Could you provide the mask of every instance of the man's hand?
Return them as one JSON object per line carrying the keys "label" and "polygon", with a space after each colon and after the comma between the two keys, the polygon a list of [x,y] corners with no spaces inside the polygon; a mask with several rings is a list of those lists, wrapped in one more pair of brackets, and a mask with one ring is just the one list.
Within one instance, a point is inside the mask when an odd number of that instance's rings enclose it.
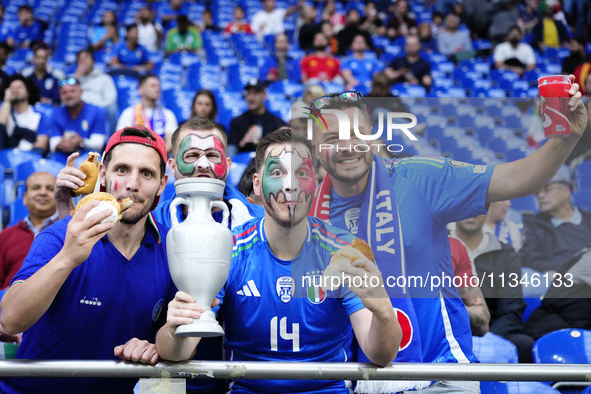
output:
{"label": "man's hand", "polygon": [[84,140],[79,134],[74,132],[69,137],[70,143],[72,144],[73,148],[74,149],[78,148],[84,141]]}
{"label": "man's hand", "polygon": [[9,103],[11,102],[13,98],[12,93],[10,89],[6,89],[5,92],[4,99],[4,103]]}
{"label": "man's hand", "polygon": [[[201,313],[205,312],[205,307],[196,303],[194,298],[188,294],[181,291],[176,293],[176,294],[174,299],[168,304],[167,321],[167,326],[170,331],[170,333],[173,337],[177,327],[181,325],[185,325],[193,323],[193,320],[201,317]],[[219,304],[219,300],[215,298],[210,308],[213,308]]]}
{"label": "man's hand", "polygon": [[[572,74],[568,76],[572,83],[571,89],[569,91],[571,98],[569,101],[568,106],[571,113],[571,138],[575,138],[579,139],[583,134],[586,128],[588,120],[587,110],[582,100],[582,95],[579,89],[579,85],[574,82],[576,77]],[[541,101],[538,99],[537,108],[537,114],[542,118],[541,107]]]}
{"label": "man's hand", "polygon": [[92,215],[87,218],[85,217],[91,210],[99,205],[99,201],[92,201],[82,206],[74,215],[72,219],[68,224],[64,245],[60,253],[71,266],[72,269],[83,263],[89,256],[95,244],[115,226],[114,222],[101,223],[102,220],[107,218],[112,214],[112,210],[105,210]]}
{"label": "man's hand", "polygon": [[84,185],[84,180],[86,177],[85,173],[74,167],[74,161],[79,156],[79,152],[74,152],[68,157],[66,165],[57,176],[54,191],[54,195],[56,202],[65,202],[69,203],[72,196],[71,191],[76,189]]}
{"label": "man's hand", "polygon": [[[356,260],[349,265],[338,269],[339,271],[351,276],[351,284],[347,281],[350,290],[359,296],[366,308],[374,314],[387,313],[391,312],[392,306],[389,300],[389,297],[385,289],[383,278],[381,272],[375,264],[366,258]],[[362,284],[357,287],[356,284]]]}
{"label": "man's hand", "polygon": [[145,340],[141,340],[137,338],[133,338],[123,345],[117,346],[114,349],[114,355],[120,357],[121,359],[148,364],[156,364],[159,360],[159,355],[156,348],[156,345]]}

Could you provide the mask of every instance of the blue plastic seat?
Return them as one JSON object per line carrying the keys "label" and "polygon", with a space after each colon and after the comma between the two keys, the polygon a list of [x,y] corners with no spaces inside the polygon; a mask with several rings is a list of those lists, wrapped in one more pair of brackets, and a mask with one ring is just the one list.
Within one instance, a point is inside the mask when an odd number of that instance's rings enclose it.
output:
{"label": "blue plastic seat", "polygon": [[584,188],[586,189],[581,189],[576,191],[573,195],[574,203],[579,207],[585,210],[590,211],[591,211],[591,188]]}
{"label": "blue plastic seat", "polygon": [[518,363],[518,354],[517,349],[513,343],[506,339],[489,332],[482,337],[473,336],[473,352],[481,363]]}
{"label": "blue plastic seat", "polygon": [[518,198],[511,200],[511,207],[519,211],[523,214],[526,213],[530,214],[539,212],[539,205],[537,200],[534,195]]}
{"label": "blue plastic seat", "polygon": [[517,148],[510,150],[506,153],[506,160],[509,161],[515,161],[523,158],[527,156],[535,151],[536,150],[526,145],[525,146],[521,146]]}
{"label": "blue plastic seat", "polygon": [[[14,168],[13,181],[13,193],[19,198],[21,198],[24,191],[24,186],[27,178],[34,173],[40,171],[49,173],[55,176],[57,176],[64,165],[58,161],[43,159],[39,159],[37,160],[24,162],[18,165]],[[17,194],[18,188],[22,185],[23,187]]]}
{"label": "blue plastic seat", "polygon": [[504,127],[496,127],[485,133],[482,131],[486,129],[480,128],[476,129],[476,133],[479,140],[483,146],[487,146],[488,142],[496,138],[502,138],[507,139],[516,137],[512,129]]}
{"label": "blue plastic seat", "polygon": [[591,360],[591,331],[579,329],[562,329],[545,335],[536,341],[533,347],[533,357],[535,363],[572,364],[588,364]]}
{"label": "blue plastic seat", "polygon": [[487,142],[487,147],[498,153],[502,153],[505,158],[507,153],[511,150],[520,148],[523,146],[527,147],[527,143],[524,139],[516,137],[512,137],[497,137],[492,139]]}
{"label": "blue plastic seat", "polygon": [[394,96],[403,97],[426,97],[426,90],[423,86],[419,85],[413,85],[406,83],[400,84],[393,84],[391,92]]}
{"label": "blue plastic seat", "polygon": [[591,188],[591,160],[587,160],[576,166],[574,170],[574,174],[577,190],[581,190],[587,188]]}
{"label": "blue plastic seat", "polygon": [[13,170],[17,166],[22,163],[30,161],[34,161],[41,158],[40,154],[33,152],[24,151],[14,148],[16,149],[6,149],[0,150],[0,165],[6,170]]}
{"label": "blue plastic seat", "polygon": [[452,136],[445,137],[440,140],[438,145],[442,152],[447,152],[451,154],[454,159],[462,161],[470,161],[456,157],[457,152],[463,151],[465,149],[471,151],[475,149],[481,147],[477,140],[469,136],[460,134],[450,135]]}
{"label": "blue plastic seat", "polygon": [[465,128],[457,127],[442,127],[438,125],[434,125],[426,128],[424,134],[430,144],[434,141],[440,141],[447,137],[462,138],[466,136]]}
{"label": "blue plastic seat", "polygon": [[547,384],[539,382],[504,382],[482,381],[480,384],[481,394],[560,394],[560,392]]}
{"label": "blue plastic seat", "polygon": [[535,297],[527,297],[523,296],[525,297],[523,298],[526,303],[526,308],[522,314],[522,318],[523,322],[526,322],[527,320],[536,309],[540,306],[542,302],[542,298],[541,296]]}

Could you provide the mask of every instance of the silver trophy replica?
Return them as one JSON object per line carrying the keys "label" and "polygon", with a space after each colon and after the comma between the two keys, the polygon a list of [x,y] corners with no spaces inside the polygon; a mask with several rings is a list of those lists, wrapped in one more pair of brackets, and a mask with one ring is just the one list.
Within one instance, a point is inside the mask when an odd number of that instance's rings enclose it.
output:
{"label": "silver trophy replica", "polygon": [[[223,197],[225,184],[222,180],[198,178],[176,180],[175,186],[177,197],[173,201],[170,208],[172,227],[167,236],[167,254],[171,276],[178,289],[191,295],[198,303],[206,308],[199,319],[194,319],[192,324],[179,326],[176,331],[176,335],[187,337],[211,337],[224,335],[224,331],[217,321],[210,307],[214,299],[226,282],[230,268],[232,255],[233,239],[231,232],[228,228],[229,210],[224,202],[214,200]],[[188,206],[188,215],[186,220],[179,224],[177,216],[177,207],[182,204]],[[211,210],[214,206],[223,209],[223,221],[220,225],[212,218]]]}

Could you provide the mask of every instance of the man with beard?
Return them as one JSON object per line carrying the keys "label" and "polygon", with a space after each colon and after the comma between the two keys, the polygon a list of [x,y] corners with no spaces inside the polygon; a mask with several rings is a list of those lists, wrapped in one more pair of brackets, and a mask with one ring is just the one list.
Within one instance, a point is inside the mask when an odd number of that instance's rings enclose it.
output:
{"label": "man with beard", "polygon": [[[413,157],[384,162],[368,153],[371,143],[361,137],[371,134],[372,126],[359,93],[334,94],[311,102],[312,109],[322,114],[327,126],[314,125],[313,143],[322,165],[328,173],[321,186],[311,214],[329,221],[336,227],[347,228],[349,223],[358,222],[358,229],[367,229],[378,249],[390,253],[393,258],[403,252],[408,263],[405,272],[408,277],[445,276],[454,277],[446,228],[447,223],[485,214],[488,203],[529,195],[544,186],[559,169],[583,133],[587,122],[587,114],[576,83],[570,88],[571,137],[560,140],[551,140],[533,154],[524,159],[496,166],[472,165],[438,157]],[[478,361],[472,352],[472,338],[468,315],[456,288],[452,286],[436,286],[432,288],[417,286],[408,286],[419,325],[424,362],[451,362],[468,363]],[[479,382],[437,382],[425,390],[437,393],[463,392],[479,393]],[[340,117],[323,111],[328,109],[341,111]],[[388,265],[379,265],[384,274],[388,276]],[[340,136],[341,132],[346,132],[346,138]]]}
{"label": "man with beard", "polygon": [[306,84],[325,82],[343,83],[344,81],[340,73],[340,63],[339,59],[333,56],[327,51],[329,42],[325,36],[321,33],[317,33],[314,37],[314,52],[304,57],[301,63],[302,77],[302,82]]}
{"label": "man with beard", "polygon": [[526,43],[521,43],[522,37],[521,31],[519,27],[515,26],[509,29],[506,41],[496,46],[494,52],[494,58],[496,69],[505,69],[516,73],[521,77],[525,72],[536,69],[536,62],[534,52],[530,45]]}
{"label": "man with beard", "polygon": [[[257,196],[262,196],[266,217],[251,220],[234,230],[234,251],[228,280],[218,297],[221,304],[220,311],[225,319],[226,347],[235,361],[347,361],[345,349],[350,341],[351,325],[358,341],[374,363],[387,366],[394,358],[401,340],[401,331],[396,316],[383,288],[381,274],[376,265],[366,258],[360,258],[347,267],[342,268],[343,273],[362,278],[364,274],[373,279],[377,286],[344,286],[326,293],[319,287],[304,283],[312,270],[319,273],[327,268],[332,253],[355,240],[349,233],[330,226],[317,219],[307,217],[316,188],[315,171],[316,158],[310,144],[302,135],[285,128],[267,135],[260,141],[255,159],[257,171],[253,177],[254,190]],[[179,325],[190,323],[206,309],[185,293],[179,291],[170,305],[166,325],[159,333],[157,339],[158,352],[163,358],[171,360],[185,360],[191,357],[201,338],[182,338],[173,334]],[[236,380],[231,386],[231,393],[261,392],[278,393],[308,392],[325,393],[350,393],[350,381],[298,380]]]}
{"label": "man with beard", "polygon": [[[99,175],[100,188],[118,199],[131,198],[133,205],[123,213],[123,218],[117,223],[101,221],[113,213],[109,210],[88,214],[100,204],[94,200],[79,208],[74,215],[58,221],[37,236],[25,261],[2,300],[1,324],[9,335],[24,332],[16,357],[20,359],[69,360],[114,360],[119,358],[153,364],[159,359],[155,346],[146,342],[153,339],[161,323],[158,318],[162,307],[173,295],[174,286],[169,273],[164,241],[168,228],[155,223],[150,213],[167,184],[165,142],[153,132],[141,127],[130,127],[115,133],[109,141]],[[2,380],[1,392],[6,393],[76,393],[130,393],[138,379],[118,379],[28,379],[12,378]]]}

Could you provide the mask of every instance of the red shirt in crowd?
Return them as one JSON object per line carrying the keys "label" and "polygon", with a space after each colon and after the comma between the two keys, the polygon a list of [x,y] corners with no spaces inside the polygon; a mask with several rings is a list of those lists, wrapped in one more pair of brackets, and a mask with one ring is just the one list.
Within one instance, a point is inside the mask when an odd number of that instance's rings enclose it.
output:
{"label": "red shirt in crowd", "polygon": [[[465,246],[461,241],[455,238],[449,237],[454,275],[462,278],[462,286],[459,288],[470,287],[476,287],[470,285],[470,278],[474,276],[474,272],[472,267],[472,263],[469,256]],[[465,274],[467,279],[463,280]],[[478,283],[474,280],[472,284]]]}
{"label": "red shirt in crowd", "polygon": [[230,22],[224,31],[226,33],[232,34],[235,33],[244,33],[253,34],[249,23],[245,22],[239,23],[234,22]]}
{"label": "red shirt in crowd", "polygon": [[318,78],[322,80],[331,80],[340,74],[340,61],[336,58],[332,56],[326,56],[320,57],[316,55],[307,55],[302,61],[301,67],[303,76],[307,79],[314,78]]}
{"label": "red shirt in crowd", "polygon": [[19,221],[16,225],[8,227],[0,233],[0,290],[9,287],[11,281],[21,267],[24,260],[27,255],[35,237],[33,232],[27,226],[24,221]]}

